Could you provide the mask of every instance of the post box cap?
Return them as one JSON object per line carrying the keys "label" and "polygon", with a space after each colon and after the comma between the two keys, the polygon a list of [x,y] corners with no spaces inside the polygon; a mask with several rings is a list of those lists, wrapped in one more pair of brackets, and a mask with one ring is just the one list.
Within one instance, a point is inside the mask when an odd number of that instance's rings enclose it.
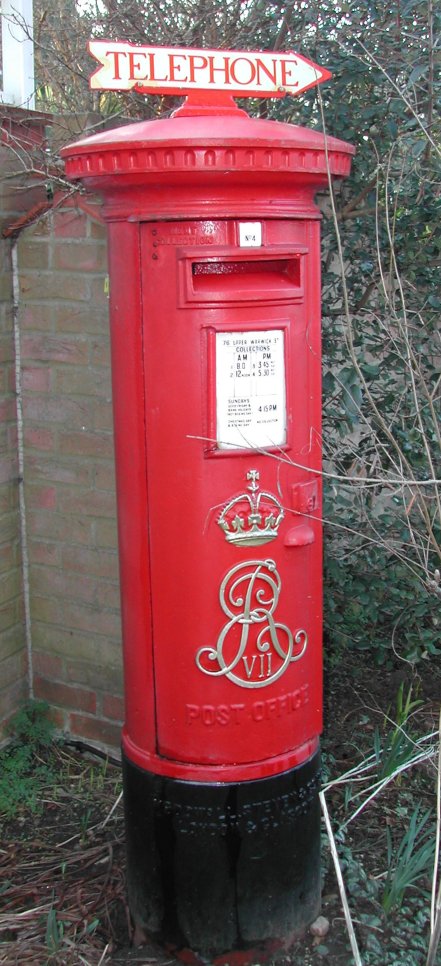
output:
{"label": "post box cap", "polygon": [[354,147],[348,143],[317,131],[294,125],[270,120],[252,118],[243,111],[234,108],[219,112],[178,111],[174,117],[143,121],[99,133],[63,148],[61,153],[65,161],[67,176],[72,179],[93,179],[111,176],[160,175],[189,172],[275,172],[296,173],[312,176],[319,184],[329,172],[333,176],[343,177],[349,173]]}

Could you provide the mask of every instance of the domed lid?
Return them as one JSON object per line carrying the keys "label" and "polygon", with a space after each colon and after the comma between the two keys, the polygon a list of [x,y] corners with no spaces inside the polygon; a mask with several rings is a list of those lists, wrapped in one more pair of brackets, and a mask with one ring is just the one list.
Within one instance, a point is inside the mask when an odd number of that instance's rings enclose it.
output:
{"label": "domed lid", "polygon": [[193,96],[172,117],[138,122],[100,133],[65,147],[61,153],[65,160],[67,176],[72,179],[93,178],[102,176],[160,172],[194,170],[263,171],[307,172],[324,175],[344,176],[348,174],[355,148],[346,142],[300,126],[263,119],[254,119],[238,108],[231,99],[223,98],[216,104],[207,105]]}

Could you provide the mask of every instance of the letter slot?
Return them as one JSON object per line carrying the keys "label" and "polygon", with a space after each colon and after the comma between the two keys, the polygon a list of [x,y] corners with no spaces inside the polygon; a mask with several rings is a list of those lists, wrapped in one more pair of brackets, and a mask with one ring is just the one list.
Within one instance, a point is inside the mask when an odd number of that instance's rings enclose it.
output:
{"label": "letter slot", "polygon": [[187,289],[190,301],[216,302],[279,301],[303,298],[302,275],[302,257],[300,253],[281,257],[260,256],[253,259],[247,258],[218,258],[190,261]]}

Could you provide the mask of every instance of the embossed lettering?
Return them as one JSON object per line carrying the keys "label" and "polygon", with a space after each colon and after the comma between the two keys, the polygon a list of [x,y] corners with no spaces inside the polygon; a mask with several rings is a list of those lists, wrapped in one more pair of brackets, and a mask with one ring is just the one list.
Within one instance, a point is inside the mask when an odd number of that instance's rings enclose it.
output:
{"label": "embossed lettering", "polygon": [[255,701],[251,707],[251,717],[256,722],[270,720],[290,714],[299,710],[309,702],[309,692],[308,685],[305,684],[296,690],[265,701]]}
{"label": "embossed lettering", "polygon": [[248,709],[243,703],[218,705],[202,704],[186,704],[186,723],[190,726],[197,723],[208,728],[216,726],[241,725],[249,721],[259,722],[268,721],[295,713],[309,703],[309,689],[307,684],[293,691],[265,700],[255,701]]}
{"label": "embossed lettering", "polygon": [[251,667],[249,667],[248,663],[248,659],[246,655],[242,658],[243,664],[244,662],[245,671],[247,678],[250,679],[253,671],[254,665],[257,655],[253,655],[251,662]]}
{"label": "embossed lettering", "polygon": [[271,677],[271,653],[265,654],[259,654],[260,660],[260,669],[259,678],[267,677]]}
{"label": "embossed lettering", "polygon": [[240,724],[245,708],[244,704],[229,704],[212,705],[206,704],[202,705],[190,704],[186,704],[186,724],[191,725],[197,722],[207,727],[211,727],[215,725],[225,726],[229,724]]}
{"label": "embossed lettering", "polygon": [[268,559],[246,561],[235,566],[228,572],[221,585],[219,594],[221,607],[229,619],[219,634],[216,646],[200,647],[196,655],[196,664],[200,671],[211,677],[225,677],[240,687],[251,688],[262,688],[278,680],[293,662],[297,661],[304,655],[309,637],[304,629],[298,629],[294,635],[286,625],[275,621],[273,616],[279,600],[281,585],[281,580],[274,561]]}

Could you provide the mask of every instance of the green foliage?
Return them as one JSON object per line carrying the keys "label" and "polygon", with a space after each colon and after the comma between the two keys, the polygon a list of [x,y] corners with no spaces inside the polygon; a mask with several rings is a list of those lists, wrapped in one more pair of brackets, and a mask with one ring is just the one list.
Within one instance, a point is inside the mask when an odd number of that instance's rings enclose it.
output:
{"label": "green foliage", "polygon": [[15,743],[20,743],[37,751],[51,744],[54,737],[54,727],[49,717],[49,705],[43,701],[29,700],[23,703],[10,722],[9,731],[13,735]]}
{"label": "green foliage", "polygon": [[27,701],[12,719],[10,730],[13,736],[11,741],[0,753],[0,816],[9,819],[14,817],[23,808],[36,813],[41,807],[39,799],[42,786],[51,779],[51,771],[48,750],[53,738],[53,727],[48,717],[48,706],[45,702]]}
{"label": "green foliage", "polygon": [[362,915],[361,920],[365,922],[368,928],[363,956],[363,966],[414,966],[426,966],[427,956],[427,911],[425,902],[414,896],[412,905],[403,904],[399,920],[392,913],[388,920],[391,928],[385,936],[384,927],[379,931],[373,930],[372,925],[376,926],[378,916]]}
{"label": "green foliage", "polygon": [[[50,955],[49,961],[59,962],[58,955],[63,953],[63,950],[71,950],[74,945],[71,936],[66,934],[71,923],[62,921],[55,907],[52,907],[48,914],[46,926],[45,939],[46,946]],[[75,937],[79,942],[86,937],[94,934],[99,925],[99,919],[95,918],[89,922],[85,919],[81,932]]]}
{"label": "green foliage", "polygon": [[404,683],[402,683],[398,691],[396,702],[395,718],[392,727],[386,728],[386,735],[381,735],[378,728],[374,733],[374,747],[377,764],[377,778],[382,780],[395,774],[402,765],[411,760],[415,753],[416,747],[416,736],[412,734],[410,718],[413,713],[423,702],[419,699],[412,700],[412,687],[404,698]]}
{"label": "green foliage", "polygon": [[[387,111],[377,112],[375,145],[370,138],[358,145],[361,153],[354,166],[352,198],[350,184],[345,185],[338,200],[339,230],[344,270],[336,260],[331,239],[326,242],[328,250],[324,274],[324,444],[327,473],[324,516],[328,523],[326,546],[326,608],[330,636],[338,651],[343,645],[371,651],[378,663],[400,657],[413,662],[439,654],[439,571],[441,563],[441,508],[436,481],[441,453],[439,410],[438,268],[441,252],[439,229],[441,202],[436,186],[441,168],[439,155],[431,142],[432,134],[409,128],[409,110],[406,99],[393,98],[394,134],[389,130]],[[429,96],[441,95],[434,87]]]}
{"label": "green foliage", "polygon": [[[394,844],[390,828],[387,826],[387,866],[388,870],[382,897],[382,905],[385,915],[389,914],[393,908],[401,908],[406,891],[421,881],[422,877],[428,877],[432,873],[435,850],[435,835],[434,824],[430,820],[432,816],[431,809],[424,812],[417,806],[411,816],[408,827],[398,844]],[[426,899],[429,892],[426,888]]]}
{"label": "green foliage", "polygon": [[47,948],[50,953],[57,953],[62,945],[64,937],[64,923],[58,919],[56,909],[52,908],[48,914],[45,939]]}
{"label": "green foliage", "polygon": [[[413,662],[439,655],[439,572],[441,564],[441,507],[436,484],[419,483],[438,478],[441,461],[439,358],[439,310],[441,126],[436,107],[441,97],[441,79],[434,70],[435,40],[441,28],[441,11],[419,1],[396,8],[386,4],[319,5],[316,54],[318,61],[327,63],[332,50],[333,82],[322,89],[323,115],[328,131],[358,145],[351,177],[335,190],[336,220],[326,206],[324,224],[325,259],[323,268],[324,416],[325,486],[326,552],[326,614],[330,641],[336,656],[347,646],[369,651],[380,664],[400,657]],[[341,260],[336,254],[336,230],[341,248]]]}
{"label": "green foliage", "polygon": [[[422,658],[435,657],[440,654],[439,626],[439,601],[395,554],[394,549],[370,544],[360,546],[361,541],[354,536],[352,549],[348,549],[349,538],[337,547],[333,532],[328,530],[328,539],[325,543],[324,573],[325,577],[325,623],[331,650],[336,659],[347,648],[367,653],[378,664],[391,663],[397,655],[413,663]],[[344,513],[345,503],[344,498],[336,503],[332,512]]]}

